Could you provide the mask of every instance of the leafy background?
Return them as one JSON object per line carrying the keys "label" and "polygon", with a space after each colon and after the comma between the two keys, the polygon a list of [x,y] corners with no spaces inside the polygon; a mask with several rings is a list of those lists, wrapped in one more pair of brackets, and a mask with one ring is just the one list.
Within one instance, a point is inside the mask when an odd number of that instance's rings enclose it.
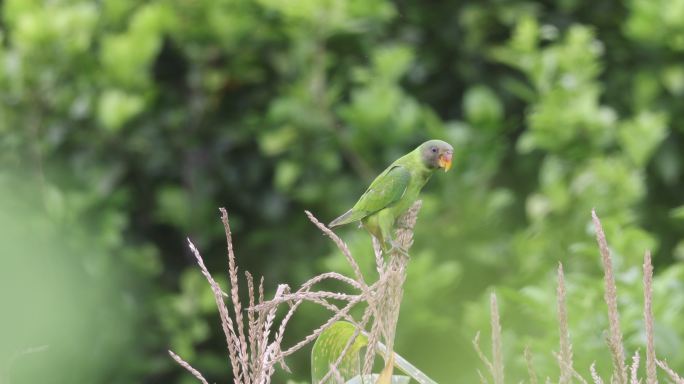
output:
{"label": "leafy background", "polygon": [[[469,342],[477,330],[488,331],[487,293],[493,288],[500,295],[508,379],[523,378],[522,348],[529,344],[541,376],[557,374],[551,351],[557,350],[553,269],[560,260],[566,265],[571,333],[577,368],[585,372],[593,360],[604,374],[610,369],[598,252],[592,237],[589,211],[597,208],[615,256],[623,326],[629,352],[642,346],[640,266],[644,249],[655,251],[656,346],[672,367],[683,372],[684,311],[684,151],[684,0],[551,1],[267,0],[100,0],[5,0],[1,3],[0,46],[0,300],[4,308],[1,320],[0,373],[15,382],[194,382],[164,354],[171,347],[218,384],[232,381],[211,295],[186,249],[185,236],[193,238],[213,271],[225,270],[225,244],[216,208],[223,205],[230,211],[240,268],[265,277],[268,292],[280,281],[295,286],[318,272],[345,269],[339,256],[302,213],[306,208],[326,222],[350,207],[370,180],[387,164],[427,138],[444,138],[456,147],[454,170],[434,176],[425,191],[399,325],[396,350],[439,382],[475,382],[478,361]],[[300,338],[322,321],[324,312],[305,308],[288,329],[290,342]],[[351,227],[339,231],[371,270],[370,240],[364,232]],[[275,382],[309,377],[308,355],[304,351],[288,360],[294,375],[277,374]],[[46,349],[25,355],[21,351],[45,345]]]}

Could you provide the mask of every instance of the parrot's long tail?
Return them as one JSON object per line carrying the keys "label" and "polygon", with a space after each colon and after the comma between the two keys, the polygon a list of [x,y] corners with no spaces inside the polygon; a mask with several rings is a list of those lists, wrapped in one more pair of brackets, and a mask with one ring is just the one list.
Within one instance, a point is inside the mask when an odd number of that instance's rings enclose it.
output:
{"label": "parrot's long tail", "polygon": [[330,228],[350,223],[361,219],[366,216],[361,212],[355,211],[352,208],[328,224]]}

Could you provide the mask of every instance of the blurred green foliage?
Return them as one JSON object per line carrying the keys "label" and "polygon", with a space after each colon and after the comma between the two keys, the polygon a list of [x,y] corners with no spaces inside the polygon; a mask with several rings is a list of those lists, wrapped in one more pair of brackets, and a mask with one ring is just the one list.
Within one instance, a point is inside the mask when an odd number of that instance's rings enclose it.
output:
{"label": "blurred green foliage", "polygon": [[[488,330],[487,290],[499,292],[509,377],[522,377],[522,347],[530,344],[541,375],[556,373],[551,351],[556,349],[554,271],[558,260],[566,265],[570,322],[577,368],[585,371],[594,359],[602,373],[610,366],[603,333],[606,327],[598,253],[590,223],[589,209],[596,207],[614,252],[628,350],[643,346],[639,265],[644,249],[655,250],[656,345],[673,368],[684,371],[684,324],[679,318],[684,308],[684,177],[684,132],[683,1],[467,1],[350,0],[78,1],[6,0],[1,3],[0,42],[0,214],[2,303],[12,315],[2,319],[2,343],[0,369],[18,382],[36,382],[35,374],[49,371],[53,382],[194,382],[164,354],[170,346],[216,382],[231,381],[210,292],[188,255],[184,238],[189,235],[201,249],[211,270],[225,269],[223,233],[216,208],[225,205],[230,212],[240,268],[266,277],[267,291],[283,281],[295,286],[317,272],[345,268],[330,244],[306,220],[302,209],[310,209],[325,222],[350,207],[376,172],[426,138],[445,138],[457,149],[453,172],[436,175],[425,190],[398,332],[396,350],[439,382],[475,382],[477,360],[469,342],[477,330]],[[287,332],[288,341],[296,340],[322,321],[324,312],[304,308]],[[339,231],[372,271],[371,243],[364,232],[349,227]],[[290,358],[294,381],[309,378],[308,352]],[[46,351],[22,355],[23,350],[50,343]],[[80,361],[73,371],[59,361]],[[45,370],[31,372],[32,358]]]}

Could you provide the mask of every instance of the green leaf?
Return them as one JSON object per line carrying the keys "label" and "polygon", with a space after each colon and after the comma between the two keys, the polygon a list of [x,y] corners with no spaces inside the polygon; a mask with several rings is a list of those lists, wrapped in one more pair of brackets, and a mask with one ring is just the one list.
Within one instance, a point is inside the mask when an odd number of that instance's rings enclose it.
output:
{"label": "green leaf", "polygon": [[537,21],[532,16],[525,16],[517,24],[513,33],[513,37],[510,45],[515,49],[522,52],[530,52],[535,50],[539,39],[539,26]]}
{"label": "green leaf", "polygon": [[112,89],[104,91],[99,100],[98,107],[98,119],[101,124],[110,131],[115,132],[119,130],[125,123],[143,111],[145,104],[144,98],[138,95],[127,93],[117,89]]}
{"label": "green leaf", "polygon": [[667,133],[667,116],[662,113],[657,113],[646,111],[642,111],[633,119],[625,122],[620,126],[619,137],[622,146],[633,162],[639,166],[644,166],[650,158],[652,154],[665,137]]}
{"label": "green leaf", "polygon": [[684,205],[680,206],[671,210],[670,211],[670,217],[677,220],[684,220]]}
{"label": "green leaf", "polygon": [[[319,384],[328,372],[331,365],[335,363],[354,334],[356,327],[351,323],[339,320],[319,335],[313,347],[311,356],[312,376],[312,383]],[[367,344],[367,337],[359,333],[351,346],[337,367],[339,373],[346,381],[360,374],[359,350]],[[330,377],[325,383],[335,383],[334,378]]]}
{"label": "green leaf", "polygon": [[665,69],[662,74],[662,78],[663,84],[668,91],[675,95],[679,96],[684,94],[684,69],[678,66],[670,66]]}
{"label": "green leaf", "polygon": [[283,191],[287,191],[291,189],[294,184],[296,183],[302,172],[302,169],[299,164],[293,161],[283,161],[277,164],[275,175],[275,184],[278,189]]}
{"label": "green leaf", "polygon": [[[312,349],[312,383],[318,384],[328,372],[331,364],[335,362],[354,333],[356,328],[353,324],[345,321],[338,321],[319,335]],[[367,334],[363,332],[358,335],[337,368],[343,379],[352,382],[358,382],[360,371],[359,350],[367,344]],[[435,384],[435,382],[401,356],[394,352],[394,366],[421,384]],[[378,342],[377,352],[382,355],[387,354],[387,347],[383,344]],[[391,383],[404,383],[404,376],[393,375]],[[326,383],[335,383],[331,377]]]}
{"label": "green leaf", "polygon": [[297,132],[295,127],[287,125],[274,130],[267,131],[262,134],[259,139],[259,144],[262,152],[268,156],[274,156],[284,153],[297,139]]}
{"label": "green leaf", "polygon": [[[379,375],[374,373],[373,375],[357,376],[350,380],[345,383],[347,384],[362,384],[377,383]],[[391,384],[408,384],[410,381],[410,377],[406,376],[396,375],[391,376]]]}
{"label": "green leaf", "polygon": [[408,70],[411,65],[414,58],[414,54],[411,48],[405,45],[395,45],[384,47],[375,52],[374,56],[372,59],[374,68],[378,75],[384,79],[395,81],[404,75]]}
{"label": "green leaf", "polygon": [[469,123],[475,126],[493,130],[499,128],[503,115],[503,107],[496,95],[491,89],[485,86],[476,86],[469,89],[465,94],[463,104],[466,117]]}
{"label": "green leaf", "polygon": [[170,185],[159,189],[156,196],[157,206],[155,212],[155,217],[162,222],[182,227],[188,223],[192,215],[191,204],[191,198],[185,189]]}
{"label": "green leaf", "polygon": [[111,81],[120,86],[128,88],[142,89],[149,85],[149,70],[162,46],[163,34],[167,26],[171,24],[170,17],[163,6],[147,5],[138,9],[134,16],[132,16],[128,30],[121,33],[110,33],[103,36],[101,41],[100,58],[102,67]]}

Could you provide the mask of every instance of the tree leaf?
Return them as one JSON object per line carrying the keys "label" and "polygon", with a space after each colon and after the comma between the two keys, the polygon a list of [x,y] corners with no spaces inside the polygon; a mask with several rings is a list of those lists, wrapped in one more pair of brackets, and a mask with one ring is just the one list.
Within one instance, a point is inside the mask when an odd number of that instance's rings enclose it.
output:
{"label": "tree leaf", "polygon": [[[351,323],[344,321],[338,321],[331,326],[319,335],[313,347],[311,355],[312,377],[312,383],[318,384],[326,375],[330,369],[330,366],[335,363],[354,334],[356,327]],[[348,380],[360,374],[360,367],[359,350],[367,344],[367,337],[360,333],[359,334],[337,367],[337,370],[344,380]],[[335,383],[334,377],[330,376],[326,383]]]}

